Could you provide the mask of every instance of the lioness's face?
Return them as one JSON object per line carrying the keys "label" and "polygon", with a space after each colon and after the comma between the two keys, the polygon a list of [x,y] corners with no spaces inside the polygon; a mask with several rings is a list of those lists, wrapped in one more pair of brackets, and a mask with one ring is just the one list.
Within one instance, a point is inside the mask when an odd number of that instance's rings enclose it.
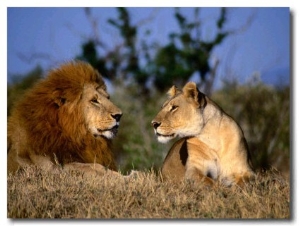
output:
{"label": "lioness's face", "polygon": [[122,114],[121,110],[110,101],[108,93],[100,87],[90,84],[85,85],[82,97],[83,108],[85,117],[85,122],[89,131],[96,137],[101,136],[105,137],[109,139],[113,138],[117,133],[119,125],[120,117],[121,119]]}
{"label": "lioness's face", "polygon": [[196,87],[196,85],[191,85],[187,86],[188,84],[183,88],[183,91],[179,90],[175,87],[172,87],[169,91],[170,99],[163,104],[162,108],[155,118],[151,121],[153,126],[159,142],[165,143],[177,136],[182,137],[195,136],[199,134],[203,125],[203,119],[201,109],[203,105],[203,100],[199,100],[199,92]]}

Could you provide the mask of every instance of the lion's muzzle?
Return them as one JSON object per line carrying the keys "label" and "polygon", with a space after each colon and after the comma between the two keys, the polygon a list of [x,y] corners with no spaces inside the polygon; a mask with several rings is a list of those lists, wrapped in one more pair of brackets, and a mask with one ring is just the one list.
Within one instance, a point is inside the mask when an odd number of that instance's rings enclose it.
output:
{"label": "lion's muzzle", "polygon": [[122,116],[122,113],[118,113],[116,114],[111,114],[112,118],[113,118],[117,121],[115,122],[119,122]]}

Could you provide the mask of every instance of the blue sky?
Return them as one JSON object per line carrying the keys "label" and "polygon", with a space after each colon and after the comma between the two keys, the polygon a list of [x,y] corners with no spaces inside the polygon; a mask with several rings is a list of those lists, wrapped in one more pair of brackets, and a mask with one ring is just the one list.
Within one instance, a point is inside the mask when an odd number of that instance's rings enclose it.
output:
{"label": "blue sky", "polygon": [[[7,50],[8,60],[7,65],[8,77],[12,74],[24,74],[39,64],[46,69],[64,61],[71,59],[80,53],[80,46],[85,39],[94,35],[92,28],[82,8],[49,8],[45,7],[39,8],[7,8],[7,15]],[[269,7],[258,7],[252,8],[245,7],[241,8],[228,8],[228,21],[226,28],[235,30],[240,29],[247,23],[247,19],[253,17],[251,24],[243,31],[239,30],[236,34],[231,36],[215,49],[212,59],[219,59],[220,63],[217,73],[219,79],[228,75],[235,77],[242,81],[247,81],[254,72],[262,73],[275,69],[289,68],[290,62],[290,9],[286,7],[273,8]],[[141,36],[147,28],[152,31],[149,40],[157,42],[162,45],[168,41],[168,34],[178,29],[174,16],[174,8],[170,7],[160,8],[145,7],[141,8],[128,8],[134,24],[138,23],[150,17],[152,18],[143,24],[140,31]],[[117,9],[109,7],[92,8],[92,16],[98,20],[98,33],[101,39],[109,48],[121,42],[118,31],[107,23],[107,18],[117,18]],[[202,36],[208,39],[214,35],[214,21],[219,16],[219,7],[211,8],[206,7],[201,9],[201,19],[203,23]],[[184,7],[180,11],[189,18],[193,18],[193,8]],[[20,58],[20,54],[28,59],[34,53],[42,56],[32,61],[26,61]]]}

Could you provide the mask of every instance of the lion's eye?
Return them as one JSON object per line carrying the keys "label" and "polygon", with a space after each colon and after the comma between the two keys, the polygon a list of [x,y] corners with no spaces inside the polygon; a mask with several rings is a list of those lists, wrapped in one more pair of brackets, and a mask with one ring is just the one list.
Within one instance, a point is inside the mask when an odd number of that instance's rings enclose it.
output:
{"label": "lion's eye", "polygon": [[174,111],[177,110],[178,106],[175,105],[171,106],[171,107],[170,111]]}
{"label": "lion's eye", "polygon": [[93,103],[99,104],[97,103],[99,103],[97,99],[98,98],[94,98],[90,101]]}

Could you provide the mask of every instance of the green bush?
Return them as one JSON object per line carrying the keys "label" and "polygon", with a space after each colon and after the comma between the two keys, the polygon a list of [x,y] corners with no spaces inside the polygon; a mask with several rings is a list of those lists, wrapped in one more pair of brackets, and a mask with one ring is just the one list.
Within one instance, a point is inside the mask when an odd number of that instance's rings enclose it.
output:
{"label": "green bush", "polygon": [[214,93],[212,98],[230,115],[241,125],[248,143],[254,166],[257,169],[268,169],[273,166],[283,171],[289,171],[290,147],[290,136],[289,132],[290,128],[290,113],[289,109],[290,101],[290,88],[286,87],[278,90],[260,83],[255,85],[247,84],[242,86],[228,87]]}
{"label": "green bush", "polygon": [[139,88],[132,85],[131,87],[117,86],[111,98],[114,103],[122,109],[123,114],[118,135],[114,141],[115,153],[121,169],[123,171],[127,171],[134,168],[139,170],[152,168],[157,169],[161,166],[164,158],[170,146],[170,144],[165,145],[158,142],[155,136],[151,123],[152,120],[158,112],[166,96],[162,95],[156,94],[150,98],[135,97],[135,90]]}

